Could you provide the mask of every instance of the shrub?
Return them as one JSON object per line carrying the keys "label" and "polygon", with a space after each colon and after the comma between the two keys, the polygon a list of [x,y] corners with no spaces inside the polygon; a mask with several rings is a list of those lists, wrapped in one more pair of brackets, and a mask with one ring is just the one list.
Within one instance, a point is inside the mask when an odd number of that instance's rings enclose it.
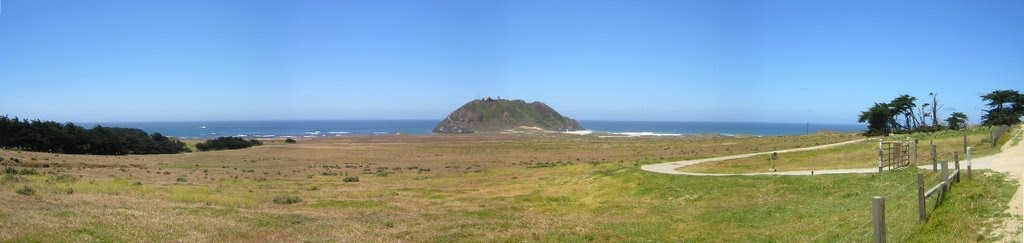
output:
{"label": "shrub", "polygon": [[260,141],[253,139],[247,141],[241,138],[237,137],[218,137],[218,138],[209,140],[195,145],[197,149],[201,151],[218,150],[222,150],[241,149],[250,147],[254,146],[263,145]]}
{"label": "shrub", "polygon": [[35,194],[35,189],[27,185],[24,185],[24,186],[17,189],[16,188],[16,193],[19,194],[23,195],[30,196]]}
{"label": "shrub", "polygon": [[27,180],[23,178],[14,174],[4,174],[4,176],[2,177],[0,177],[0,182],[20,182],[25,181]]}
{"label": "shrub", "polygon": [[343,179],[343,182],[358,182],[359,180],[360,179],[356,176],[348,176]]}
{"label": "shrub", "polygon": [[291,196],[277,196],[273,199],[273,203],[278,204],[292,204],[302,202],[302,199],[297,197]]}
{"label": "shrub", "polygon": [[185,177],[179,177],[175,180],[178,182],[183,182],[181,183],[187,182],[187,178]]}
{"label": "shrub", "polygon": [[291,138],[287,138],[285,141],[285,143],[292,144],[298,143],[297,142],[297,141]]}
{"label": "shrub", "polygon": [[38,173],[36,170],[29,168],[22,169],[20,170],[14,168],[6,167],[8,168],[4,168],[3,172],[4,174],[21,175],[37,175]]}

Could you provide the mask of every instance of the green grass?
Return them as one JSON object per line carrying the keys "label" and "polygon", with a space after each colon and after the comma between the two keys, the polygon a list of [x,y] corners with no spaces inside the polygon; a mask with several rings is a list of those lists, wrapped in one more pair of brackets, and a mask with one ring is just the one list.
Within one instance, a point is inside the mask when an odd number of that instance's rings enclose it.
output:
{"label": "green grass", "polygon": [[[793,171],[862,168],[876,167],[878,159],[878,139],[870,139],[864,142],[824,149],[785,153],[781,153],[775,167],[779,171]],[[993,154],[999,152],[1001,145],[1009,141],[1009,136],[1004,136],[994,148],[989,141],[989,132],[996,128],[974,127],[966,131],[942,131],[934,133],[903,135],[883,138],[887,141],[909,141],[918,140],[917,157],[919,164],[930,163],[930,142],[935,144],[939,160],[953,160],[954,151],[958,151],[961,161],[966,158],[962,150],[963,146],[963,134],[968,134],[968,146],[972,147],[972,156],[976,158]],[[767,172],[773,166],[769,155],[760,155],[744,158],[703,163],[679,168],[680,171],[706,173],[736,173]]]}
{"label": "green grass", "polygon": [[1012,146],[1016,146],[1020,143],[1023,138],[1024,140],[1024,131],[1018,130],[1012,134],[1016,134],[1010,139],[1012,140],[1011,145]]}
{"label": "green grass", "polygon": [[[353,220],[359,225],[394,230],[375,236],[401,240],[401,235],[441,231],[423,240],[486,239],[490,241],[540,240],[547,241],[768,241],[827,242],[868,240],[870,233],[870,197],[886,196],[890,241],[924,241],[935,239],[954,241],[971,241],[984,238],[984,228],[993,223],[989,218],[998,218],[1016,187],[1005,175],[978,170],[975,180],[956,184],[943,205],[931,210],[932,220],[927,223],[917,222],[915,171],[910,169],[876,175],[852,175],[781,177],[698,177],[665,175],[645,172],[633,167],[614,164],[595,165],[578,165],[531,170],[552,176],[533,181],[521,191],[513,194],[476,194],[480,188],[498,188],[506,183],[495,182],[491,177],[504,171],[460,175],[457,181],[473,186],[461,191],[429,189],[452,182],[447,180],[425,180],[410,188],[398,190],[371,190],[347,200],[318,198],[319,191],[296,190],[296,196],[315,198],[305,208],[326,214],[298,211],[273,212],[245,209],[268,207],[272,202],[257,200],[243,189],[244,180],[220,184],[221,189],[174,183],[137,185],[121,180],[72,183],[82,194],[141,197],[204,205],[160,212],[204,218],[218,218],[261,229],[287,230],[314,225],[331,225]],[[179,227],[134,231],[134,236],[120,235],[111,230],[119,224],[88,221],[61,234],[71,238],[97,240],[160,239],[182,234]],[[413,203],[420,201],[440,203],[429,207],[448,208],[454,203],[473,205],[459,210],[442,210],[427,214],[416,214],[418,206],[391,206],[384,202]],[[43,187],[41,197],[76,197],[45,192],[62,184],[44,182],[50,176],[27,176],[31,184]],[[42,215],[55,218],[93,217],[94,212],[67,209]],[[244,229],[221,225],[214,229],[225,241],[246,234]],[[263,182],[259,186],[270,192],[295,190],[292,183]],[[410,179],[400,174],[378,183],[389,185]],[[929,186],[938,180],[934,173],[927,172]],[[24,240],[56,238],[19,235]],[[432,199],[442,192],[449,195],[438,200]],[[5,183],[4,187],[13,188],[20,183]],[[422,225],[413,229],[403,226]]]}
{"label": "green grass", "polygon": [[976,174],[974,180],[968,180],[963,175],[961,183],[955,183],[942,204],[936,207],[934,199],[928,199],[929,217],[928,223],[918,224],[906,240],[913,242],[938,242],[954,240],[959,242],[978,241],[1003,241],[1016,240],[990,236],[994,228],[999,226],[992,219],[1005,219],[1011,216],[1005,212],[1008,207],[1007,203],[1018,187],[1018,182],[1008,178],[1007,174],[1001,173],[994,173],[986,170],[982,173]]}

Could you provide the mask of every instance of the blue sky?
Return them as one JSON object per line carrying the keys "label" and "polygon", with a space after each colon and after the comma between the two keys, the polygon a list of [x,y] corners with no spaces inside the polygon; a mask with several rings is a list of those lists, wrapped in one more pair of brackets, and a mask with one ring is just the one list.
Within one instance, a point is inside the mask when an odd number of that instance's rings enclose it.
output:
{"label": "blue sky", "polygon": [[496,96],[546,102],[565,115],[582,120],[639,120],[855,123],[857,115],[876,101],[886,101],[905,93],[927,100],[930,92],[938,93],[946,115],[953,111],[965,112],[976,123],[984,107],[978,96],[996,89],[1024,89],[1024,1],[477,1],[382,1],[96,1],[2,0],[0,7],[0,114],[64,121],[285,120],[290,119],[440,119],[462,104],[477,97]]}

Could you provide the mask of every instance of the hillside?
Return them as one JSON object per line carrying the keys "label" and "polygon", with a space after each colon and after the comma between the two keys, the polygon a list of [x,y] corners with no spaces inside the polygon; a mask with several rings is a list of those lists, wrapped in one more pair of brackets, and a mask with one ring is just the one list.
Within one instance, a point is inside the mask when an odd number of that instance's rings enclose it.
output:
{"label": "hillside", "polygon": [[539,102],[528,103],[522,100],[492,99],[488,98],[469,102],[453,112],[438,124],[433,131],[439,133],[467,133],[500,131],[522,127],[535,127],[552,131],[571,131],[582,130],[577,121],[563,116],[546,104]]}

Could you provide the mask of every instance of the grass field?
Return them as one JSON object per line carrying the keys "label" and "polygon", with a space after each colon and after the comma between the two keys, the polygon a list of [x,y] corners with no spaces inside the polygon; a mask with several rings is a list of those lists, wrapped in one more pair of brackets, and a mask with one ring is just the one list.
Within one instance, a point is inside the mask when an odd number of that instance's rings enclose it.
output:
{"label": "grass field", "polygon": [[[916,222],[914,170],[880,174],[801,177],[696,177],[655,174],[638,170],[638,165],[660,161],[715,156],[839,142],[857,138],[848,134],[820,134],[811,136],[769,137],[604,138],[569,136],[403,136],[357,137],[301,141],[295,145],[272,144],[250,149],[173,155],[121,156],[61,155],[1,150],[2,163],[10,169],[0,179],[0,241],[432,241],[868,241],[870,234],[870,196],[880,195],[888,198],[890,240],[900,241],[990,241],[985,228],[998,221],[1017,185],[999,173],[979,172],[974,181],[957,184],[945,203],[932,211],[933,219],[926,224]],[[346,182],[345,177],[358,177],[358,181]],[[929,184],[938,179],[929,173]]]}
{"label": "grass field", "polygon": [[[817,150],[786,153],[780,154],[775,166],[778,171],[797,171],[835,169],[868,168],[877,167],[878,159],[878,139],[872,139],[861,143]],[[954,151],[959,151],[961,160],[967,160],[962,150],[964,133],[968,134],[968,146],[972,147],[972,156],[981,157],[999,152],[999,146],[992,147],[989,138],[989,133],[997,128],[974,127],[966,131],[945,131],[927,134],[901,135],[883,138],[887,141],[911,141],[915,139],[919,140],[917,155],[920,164],[931,164],[931,158],[929,144],[934,143],[937,148],[938,159],[952,161]],[[706,173],[734,173],[767,172],[772,166],[769,154],[744,158],[703,163],[679,168],[680,171]],[[1012,130],[1000,139],[999,144],[1006,143],[1012,136],[1016,130]]]}

